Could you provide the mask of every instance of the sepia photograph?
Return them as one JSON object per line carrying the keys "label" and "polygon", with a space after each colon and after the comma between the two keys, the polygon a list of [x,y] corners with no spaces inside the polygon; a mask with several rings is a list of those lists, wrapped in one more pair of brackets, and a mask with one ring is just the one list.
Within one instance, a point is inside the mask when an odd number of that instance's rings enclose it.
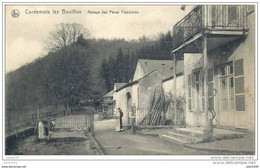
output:
{"label": "sepia photograph", "polygon": [[210,4],[161,3],[155,4],[121,3],[117,4],[109,3],[92,4],[84,3],[64,4],[40,3],[2,3],[3,15],[3,109],[2,127],[3,153],[2,159],[33,158],[66,156],[99,157],[104,155],[117,156],[142,156],[178,158],[206,158],[213,161],[226,161],[215,163],[224,166],[229,164],[256,168],[257,146],[256,82],[257,32],[257,3],[214,3]]}

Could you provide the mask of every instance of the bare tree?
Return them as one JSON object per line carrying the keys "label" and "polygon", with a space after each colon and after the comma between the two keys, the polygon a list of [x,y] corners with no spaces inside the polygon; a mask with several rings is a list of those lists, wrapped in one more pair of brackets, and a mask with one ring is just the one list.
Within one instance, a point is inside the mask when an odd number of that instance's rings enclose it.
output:
{"label": "bare tree", "polygon": [[76,42],[79,37],[83,37],[86,38],[90,36],[90,35],[89,31],[80,24],[74,23],[61,23],[56,25],[56,29],[52,32],[51,32],[47,42],[47,48],[52,51],[58,50],[71,44]]}

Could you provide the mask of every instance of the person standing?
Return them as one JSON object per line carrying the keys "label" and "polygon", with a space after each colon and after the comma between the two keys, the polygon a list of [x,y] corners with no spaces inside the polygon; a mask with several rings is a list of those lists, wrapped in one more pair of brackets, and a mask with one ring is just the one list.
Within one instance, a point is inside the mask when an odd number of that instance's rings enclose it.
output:
{"label": "person standing", "polygon": [[41,141],[39,142],[47,140],[49,141],[52,134],[53,133],[49,130],[52,128],[56,125],[53,120],[40,120],[42,121],[38,121],[38,122],[35,129],[34,133],[36,133],[36,139],[34,140],[39,141]]}
{"label": "person standing", "polygon": [[122,122],[123,114],[122,110],[119,108],[119,113],[120,127],[120,131],[123,131],[123,126]]}
{"label": "person standing", "polygon": [[114,118],[115,116],[115,121],[116,131],[119,132],[120,132],[120,114],[119,109],[121,108],[118,108],[115,113]]}

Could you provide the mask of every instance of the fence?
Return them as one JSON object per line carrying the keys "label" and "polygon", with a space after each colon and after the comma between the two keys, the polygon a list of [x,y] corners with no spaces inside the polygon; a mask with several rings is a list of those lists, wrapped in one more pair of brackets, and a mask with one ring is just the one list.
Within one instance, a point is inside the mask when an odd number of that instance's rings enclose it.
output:
{"label": "fence", "polygon": [[94,112],[95,110],[90,107],[87,107],[75,112],[71,114],[66,114],[66,111],[63,109],[59,109],[58,111],[57,107],[53,107],[55,108],[50,108],[22,109],[8,109],[6,110],[5,121],[5,135],[8,136],[12,134],[16,134],[21,131],[30,127],[32,127],[36,126],[37,122],[40,120],[54,120],[55,123],[58,128],[76,128],[85,129],[89,131],[93,134],[94,132]]}

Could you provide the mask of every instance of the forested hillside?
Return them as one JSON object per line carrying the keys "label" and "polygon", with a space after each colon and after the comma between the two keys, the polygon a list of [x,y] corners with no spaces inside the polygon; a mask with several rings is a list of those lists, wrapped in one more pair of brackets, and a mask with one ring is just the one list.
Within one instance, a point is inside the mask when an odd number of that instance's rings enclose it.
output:
{"label": "forested hillside", "polygon": [[81,36],[72,44],[64,46],[60,49],[49,52],[46,56],[37,59],[32,62],[6,74],[6,87],[5,91],[6,95],[6,108],[23,108],[40,106],[57,104],[61,104],[70,110],[82,100],[88,99],[95,100],[100,99],[105,93],[113,88],[114,82],[127,82],[132,78],[138,58],[153,59],[171,59],[170,52],[172,44],[172,37],[170,31],[166,34],[161,34],[157,38],[152,40],[144,36],[136,40],[127,41],[124,39],[115,39],[111,40],[105,39],[86,39]]}
{"label": "forested hillside", "polygon": [[120,47],[116,54],[104,59],[101,66],[100,72],[105,81],[107,91],[112,90],[114,83],[126,83],[130,81],[133,77],[138,58],[139,59],[148,59],[167,60],[171,59],[171,51],[173,44],[173,40],[172,35],[169,31],[167,34],[161,34],[156,41],[151,41],[145,37],[138,43],[136,43],[140,46],[141,41],[141,47],[129,47],[126,48]]}

